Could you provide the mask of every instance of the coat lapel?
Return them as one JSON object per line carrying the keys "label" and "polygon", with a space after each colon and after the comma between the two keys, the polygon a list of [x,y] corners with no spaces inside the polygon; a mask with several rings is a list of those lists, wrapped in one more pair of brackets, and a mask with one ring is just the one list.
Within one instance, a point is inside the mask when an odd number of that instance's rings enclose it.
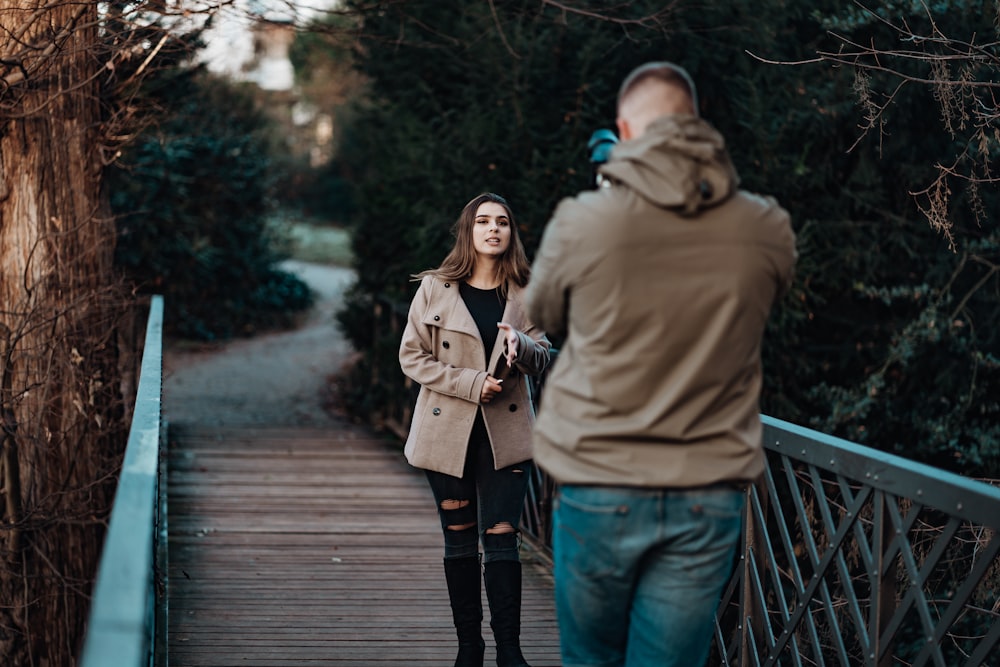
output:
{"label": "coat lapel", "polygon": [[506,322],[516,329],[522,331],[526,328],[524,320],[524,310],[521,301],[522,293],[522,289],[516,286],[512,286],[509,290],[502,321]]}
{"label": "coat lapel", "polygon": [[441,320],[434,323],[446,329],[463,333],[473,336],[476,340],[480,340],[479,330],[473,318],[461,297],[458,284],[454,282],[438,282],[435,286],[433,298],[430,304],[430,317],[440,314]]}
{"label": "coat lapel", "polygon": [[[482,346],[479,330],[471,314],[461,297],[458,284],[452,281],[435,281],[424,320],[429,325],[469,335]],[[510,324],[516,329],[521,330],[525,328],[523,309],[521,305],[521,288],[515,287],[511,288],[507,298],[502,320]],[[489,358],[488,370],[494,368],[503,350],[504,339],[499,335]]]}

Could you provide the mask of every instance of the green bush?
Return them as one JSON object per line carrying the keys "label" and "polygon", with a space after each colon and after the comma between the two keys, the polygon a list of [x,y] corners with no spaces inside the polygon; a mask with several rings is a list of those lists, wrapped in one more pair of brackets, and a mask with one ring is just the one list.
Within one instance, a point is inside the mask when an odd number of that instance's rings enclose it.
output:
{"label": "green bush", "polygon": [[119,236],[116,260],[141,291],[165,295],[168,329],[176,335],[198,339],[228,338],[288,325],[295,313],[310,306],[313,298],[307,284],[276,267],[289,243],[281,229],[269,223],[271,207],[271,122],[255,105],[252,95],[239,87],[202,73],[177,71],[170,81],[169,111],[132,143],[110,176],[111,200],[118,222]]}

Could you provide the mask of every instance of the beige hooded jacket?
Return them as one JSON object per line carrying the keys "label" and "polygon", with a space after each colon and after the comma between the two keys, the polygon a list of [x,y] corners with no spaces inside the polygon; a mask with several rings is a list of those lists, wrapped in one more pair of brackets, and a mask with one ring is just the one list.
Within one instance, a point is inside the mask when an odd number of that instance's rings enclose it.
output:
{"label": "beige hooded jacket", "polygon": [[617,145],[601,171],[614,184],[561,201],[545,230],[525,298],[529,318],[552,336],[566,336],[566,341],[546,381],[535,431],[535,461],[561,483],[679,488],[755,479],[763,469],[759,399],[762,381],[761,342],[770,308],[791,282],[796,257],[795,240],[787,212],[773,200],[742,191],[720,134],[699,117],[681,115],[658,118],[641,137]]}
{"label": "beige hooded jacket", "polygon": [[[514,285],[509,288],[503,320],[518,332],[518,354],[515,369],[504,381],[501,393],[488,404],[480,404],[482,388],[488,374],[483,344],[477,325],[461,297],[457,284],[434,276],[424,277],[411,303],[407,323],[401,339],[399,358],[402,371],[421,386],[403,453],[412,466],[462,477],[469,440],[477,411],[482,410],[492,446],[496,470],[532,459],[532,427],[534,412],[525,375],[538,375],[548,365],[550,344],[540,329],[534,326],[525,316],[521,298],[522,290]],[[489,369],[494,369],[504,350],[505,337],[499,334],[489,356]]]}

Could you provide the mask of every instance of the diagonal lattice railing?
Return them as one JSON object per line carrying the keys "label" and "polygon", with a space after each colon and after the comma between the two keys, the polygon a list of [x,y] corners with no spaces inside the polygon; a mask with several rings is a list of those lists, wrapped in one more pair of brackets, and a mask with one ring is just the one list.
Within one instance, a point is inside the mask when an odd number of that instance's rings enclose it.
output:
{"label": "diagonal lattice railing", "polygon": [[[1000,617],[1000,488],[763,416],[769,465],[761,481],[749,490],[742,554],[722,598],[710,665],[885,667],[924,666],[947,667],[999,665]],[[550,506],[555,484],[543,473],[536,470],[521,527],[543,550],[551,544]]]}
{"label": "diagonal lattice railing", "polygon": [[731,665],[960,666],[999,664],[994,654],[1000,635],[1000,489],[823,434],[765,417],[765,441],[770,463],[761,482],[749,490],[743,554],[721,604],[713,664]]}

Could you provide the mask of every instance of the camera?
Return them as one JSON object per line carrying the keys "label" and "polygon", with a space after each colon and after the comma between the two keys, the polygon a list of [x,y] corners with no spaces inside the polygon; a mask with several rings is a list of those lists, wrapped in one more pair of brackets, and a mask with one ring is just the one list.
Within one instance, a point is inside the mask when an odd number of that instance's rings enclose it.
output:
{"label": "camera", "polygon": [[612,149],[618,142],[617,136],[610,130],[601,128],[593,132],[588,142],[589,160],[592,166],[592,171],[595,184],[599,187],[603,187],[611,183],[597,172],[598,167],[608,161]]}

